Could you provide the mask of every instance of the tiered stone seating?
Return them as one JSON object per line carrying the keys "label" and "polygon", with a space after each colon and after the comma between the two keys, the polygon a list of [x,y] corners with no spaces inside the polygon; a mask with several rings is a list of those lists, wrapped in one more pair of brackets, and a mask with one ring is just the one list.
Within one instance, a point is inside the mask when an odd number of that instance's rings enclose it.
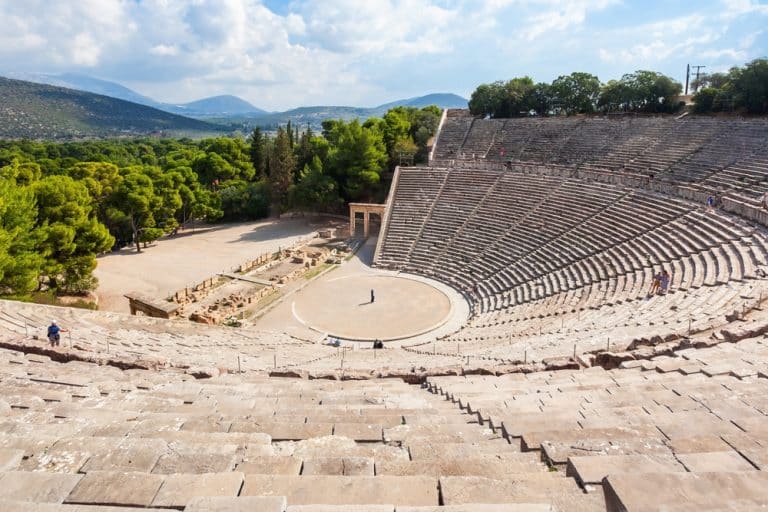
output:
{"label": "tiered stone seating", "polygon": [[456,109],[447,111],[446,117],[438,136],[434,158],[451,160],[452,159],[461,158],[462,147],[474,120],[474,118],[468,114],[468,111]]}
{"label": "tiered stone seating", "polygon": [[695,183],[703,181],[709,176],[715,174],[739,160],[751,155],[764,146],[765,135],[762,129],[753,123],[736,121],[722,121],[721,132],[728,132],[727,136],[714,136],[694,153],[674,164],[667,170],[669,179],[680,182],[691,182]]}
{"label": "tiered stone seating", "polygon": [[[765,235],[738,219],[723,214],[703,211],[700,205],[664,195],[567,178],[491,170],[454,168],[440,171],[447,176],[430,199],[395,190],[388,233],[383,242],[379,263],[436,278],[462,290],[473,304],[474,313],[481,314],[579,290],[583,308],[641,298],[647,293],[653,274],[664,268],[672,273],[672,289],[684,291],[755,278],[759,265],[766,265]],[[400,169],[400,179],[423,191],[432,179],[429,168]],[[418,208],[424,217],[415,222],[398,220]],[[390,244],[389,233],[396,232],[398,237]]]}
{"label": "tiered stone seating", "polygon": [[394,197],[391,208],[391,215],[387,222],[387,231],[383,239],[383,245],[381,251],[380,264],[388,264],[389,254],[410,254],[413,248],[414,238],[412,233],[422,231],[426,216],[433,207],[434,203],[442,188],[448,175],[447,169],[430,168],[426,174],[416,174],[408,172],[400,172],[397,181],[400,194]]}
{"label": "tiered stone seating", "polygon": [[398,380],[334,381],[271,378],[249,374],[199,380],[175,371],[124,370],[78,362],[56,363],[47,358],[0,349],[0,510],[113,511],[131,509],[206,511],[219,510],[299,511],[303,510],[430,511],[443,504],[468,504],[462,510],[483,512],[466,493],[475,493],[473,480],[491,480],[506,488],[519,487],[514,495],[500,496],[494,511],[536,510],[603,510],[602,495],[585,494],[570,476],[549,472],[536,454],[526,454],[497,433],[438,397]]}
{"label": "tiered stone seating", "polygon": [[[500,376],[431,377],[427,384],[430,390],[445,397],[500,433],[525,453],[535,453],[555,469],[575,478],[587,492],[605,491],[606,510],[751,510],[768,506],[768,488],[764,470],[766,464],[765,393],[768,389],[768,350],[762,337],[705,349],[687,349],[645,361],[632,361],[634,369],[561,371]],[[513,490],[477,478],[475,488],[460,497],[470,500],[498,500]],[[441,481],[444,503],[452,503],[451,481]]]}
{"label": "tiered stone seating", "polygon": [[[182,321],[172,321],[85,310],[45,306],[0,300],[0,347],[13,348],[31,354],[41,354],[59,361],[74,361],[87,362],[127,369],[151,369],[179,371],[197,377],[240,372],[277,372],[282,374],[303,375],[314,378],[352,376],[363,378],[402,376],[442,368],[456,368],[461,362],[460,356],[417,355],[389,347],[374,351],[368,344],[337,347],[311,340],[298,339],[285,333],[205,325]],[[69,331],[62,333],[61,347],[51,348],[45,336],[46,327],[52,318]]]}
{"label": "tiered stone seating", "polygon": [[457,162],[484,159],[491,161],[557,165],[593,172],[613,172],[629,176],[641,176],[688,185],[695,184],[707,193],[741,193],[761,195],[766,189],[765,177],[768,166],[768,123],[763,119],[735,119],[689,116],[680,119],[655,117],[601,117],[489,119],[468,120],[468,111],[450,110],[441,128],[435,152],[436,160],[445,159]]}
{"label": "tiered stone seating", "polygon": [[[574,346],[579,352],[593,350],[606,343],[625,348],[641,336],[671,337],[721,327],[731,321],[725,316],[744,307],[745,301],[757,302],[764,293],[758,279],[766,271],[768,239],[764,230],[724,212],[705,211],[702,197],[690,190],[727,192],[753,206],[765,189],[768,176],[768,125],[765,121],[687,117],[681,119],[650,117],[527,119],[475,119],[464,136],[464,148],[475,156],[447,162],[446,177],[429,205],[393,190],[393,220],[400,209],[420,208],[426,217],[412,229],[400,228],[397,236],[408,241],[407,252],[384,240],[381,261],[392,267],[434,278],[460,289],[471,303],[473,318],[463,329],[445,338],[440,354],[509,363],[564,355],[564,346]],[[647,297],[654,275],[664,269],[671,273],[671,287],[666,297]],[[401,175],[428,188],[429,168],[401,169]],[[416,354],[422,354],[432,346],[428,340],[407,346]],[[634,177],[628,181],[600,179],[610,175]],[[687,190],[671,188],[659,181],[678,183]],[[442,128],[451,127],[453,117],[448,115]]]}
{"label": "tiered stone seating", "polygon": [[479,315],[460,331],[444,339],[443,355],[454,354],[483,360],[487,359],[508,361],[537,360],[568,355],[571,348],[578,354],[607,347],[624,349],[640,338],[682,338],[691,333],[721,328],[729,323],[726,315],[743,309],[745,303],[756,304],[763,290],[758,282],[750,281],[721,287],[681,291],[658,297],[613,301],[611,294],[617,291],[594,288],[581,291],[582,295],[569,293],[534,301],[526,305]]}

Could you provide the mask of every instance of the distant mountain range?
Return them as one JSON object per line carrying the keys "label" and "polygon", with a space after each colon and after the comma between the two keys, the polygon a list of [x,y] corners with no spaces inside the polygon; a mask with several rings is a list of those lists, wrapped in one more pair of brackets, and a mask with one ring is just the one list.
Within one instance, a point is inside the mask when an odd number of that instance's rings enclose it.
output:
{"label": "distant mountain range", "polygon": [[117,83],[79,74],[9,73],[10,78],[58,86],[100,94],[137,103],[180,115],[212,121],[241,128],[250,128],[254,126],[274,126],[289,122],[317,126],[325,119],[348,119],[357,118],[366,119],[370,117],[383,115],[387,110],[396,106],[408,106],[418,108],[430,105],[436,105],[441,108],[467,108],[467,99],[457,95],[448,93],[438,93],[395,101],[374,107],[328,106],[313,106],[301,107],[282,112],[271,112],[261,109],[242,99],[231,95],[215,96],[184,104],[171,104],[156,101]]}
{"label": "distant mountain range", "polygon": [[423,107],[433,105],[443,108],[467,108],[467,100],[455,94],[439,93],[394,101],[371,108],[344,106],[305,106],[282,112],[267,112],[238,97],[230,95],[216,96],[178,105],[158,102],[117,83],[77,74],[9,73],[10,79],[0,77],[0,121],[10,123],[0,127],[0,137],[63,138],[94,137],[157,132],[192,133],[196,134],[237,130],[248,131],[258,126],[268,129],[291,122],[297,125],[309,125],[318,131],[323,120],[379,117],[395,106]]}
{"label": "distant mountain range", "polygon": [[172,113],[197,118],[238,116],[267,114],[267,112],[235,96],[225,95],[211,97],[184,104],[172,104],[159,102],[138,93],[118,83],[99,79],[84,75],[70,73],[56,74],[32,73],[7,73],[9,78],[57,86],[99,94],[136,103]]}
{"label": "distant mountain range", "polygon": [[147,135],[160,134],[179,137],[184,136],[199,137],[223,133],[229,130],[223,126],[166,112],[147,106],[107,96],[60,87],[0,77],[0,138],[60,139],[67,140],[86,138]]}
{"label": "distant mountain range", "polygon": [[438,93],[396,101],[370,108],[342,106],[313,106],[301,107],[282,112],[269,113],[256,116],[248,115],[231,117],[227,119],[222,118],[210,119],[223,123],[228,123],[234,125],[241,129],[247,129],[257,126],[267,127],[286,124],[289,120],[294,124],[309,125],[318,130],[323,120],[330,119],[341,119],[348,120],[356,118],[364,120],[370,117],[382,117],[389,109],[399,106],[405,106],[419,108],[431,105],[436,105],[441,108],[467,108],[467,100],[458,95],[447,93]]}

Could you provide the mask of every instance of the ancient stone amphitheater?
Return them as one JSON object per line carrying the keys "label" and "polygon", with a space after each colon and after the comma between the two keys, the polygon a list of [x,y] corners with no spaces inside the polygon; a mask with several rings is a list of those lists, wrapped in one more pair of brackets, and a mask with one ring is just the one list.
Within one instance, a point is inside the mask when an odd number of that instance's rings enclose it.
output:
{"label": "ancient stone amphitheater", "polygon": [[[392,512],[621,511],[753,510],[768,507],[768,363],[766,293],[768,211],[760,201],[768,188],[768,123],[765,119],[641,117],[481,120],[457,109],[444,114],[429,166],[397,169],[373,260],[377,267],[440,281],[458,291],[470,307],[470,319],[451,333],[391,343],[381,350],[353,344],[336,347],[305,341],[286,332],[261,332],[0,301],[0,511],[116,511],[120,510]],[[48,348],[40,339],[51,315],[70,328],[59,348]],[[653,275],[664,269],[672,274],[667,294],[647,296]]]}

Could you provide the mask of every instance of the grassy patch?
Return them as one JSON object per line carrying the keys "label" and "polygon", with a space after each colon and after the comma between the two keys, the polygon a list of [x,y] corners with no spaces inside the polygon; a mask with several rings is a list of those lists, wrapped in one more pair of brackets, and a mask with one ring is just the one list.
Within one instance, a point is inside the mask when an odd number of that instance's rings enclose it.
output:
{"label": "grassy patch", "polygon": [[333,264],[323,263],[305,273],[303,276],[305,279],[310,280],[317,276],[325,270],[332,266]]}
{"label": "grassy patch", "polygon": [[98,305],[91,301],[86,298],[72,300],[71,298],[65,301],[60,299],[56,294],[50,291],[43,292],[33,292],[30,297],[30,301],[37,304],[69,307],[93,310],[98,310]]}
{"label": "grassy patch", "polygon": [[261,317],[269,306],[280,298],[282,295],[278,289],[266,296],[262,298],[258,301],[253,309],[254,310],[253,314],[248,318],[252,319],[257,319]]}

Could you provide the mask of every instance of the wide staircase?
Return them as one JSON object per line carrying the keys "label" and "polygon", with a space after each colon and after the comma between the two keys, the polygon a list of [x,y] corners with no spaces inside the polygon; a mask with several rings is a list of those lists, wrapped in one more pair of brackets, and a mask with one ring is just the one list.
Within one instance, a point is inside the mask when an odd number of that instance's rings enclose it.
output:
{"label": "wide staircase", "polygon": [[[427,387],[496,431],[524,454],[534,454],[556,471],[574,479],[588,495],[597,492],[605,495],[605,511],[637,511],[762,510],[768,506],[768,433],[766,393],[768,389],[768,345],[763,335],[733,344],[723,344],[707,349],[688,348],[645,360],[623,363],[621,368],[607,371],[600,367],[574,371],[542,372],[499,376],[429,377]],[[499,481],[492,477],[474,476],[462,478],[460,490],[452,486],[454,478],[441,480],[441,494],[445,503],[482,501],[487,503],[514,500],[529,484]]]}
{"label": "wide staircase", "polygon": [[0,349],[0,510],[15,512],[113,512],[133,510],[342,512],[346,511],[475,512],[547,511],[754,510],[768,505],[768,431],[766,427],[768,380],[768,342],[756,324],[748,324],[737,341],[704,348],[681,348],[640,359],[616,360],[616,367],[506,374],[428,377],[423,385],[410,385],[399,379],[347,380],[343,381],[275,378],[252,372],[200,379],[176,370],[129,370],[77,361],[58,363],[44,356]]}
{"label": "wide staircase", "polygon": [[[537,453],[526,453],[497,429],[416,385],[409,385],[400,380],[338,381],[287,379],[241,374],[199,380],[175,371],[128,370],[79,362],[57,363],[43,356],[0,350],[0,511],[30,511],[93,512],[143,509],[201,511],[247,510],[270,511],[491,511],[604,510],[602,493],[582,490],[576,479],[543,463]],[[493,501],[478,492],[477,481],[491,483],[512,492]]]}

